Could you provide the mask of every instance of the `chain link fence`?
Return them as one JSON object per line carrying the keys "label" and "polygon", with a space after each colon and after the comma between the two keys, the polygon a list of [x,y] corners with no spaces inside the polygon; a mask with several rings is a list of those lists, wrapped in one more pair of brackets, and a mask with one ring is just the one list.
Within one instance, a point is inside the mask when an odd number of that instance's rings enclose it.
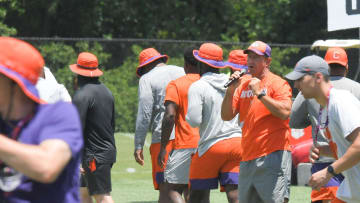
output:
{"label": "chain link fence", "polygon": [[[135,123],[137,107],[137,88],[138,80],[135,74],[135,70],[138,64],[138,55],[141,50],[145,48],[152,47],[156,48],[161,54],[166,54],[170,57],[169,64],[183,66],[183,52],[185,48],[190,47],[199,48],[204,41],[176,40],[142,39],[113,39],[91,38],[48,38],[26,37],[19,38],[32,44],[38,48],[44,57],[46,65],[52,70],[59,82],[65,84],[71,94],[73,94],[72,78],[73,76],[68,67],[69,64],[76,63],[78,53],[85,51],[91,52],[98,56],[101,67],[104,71],[104,75],[100,78],[110,89],[113,93],[116,100],[116,115],[117,123],[116,127],[118,131],[129,132],[133,132],[135,128]],[[326,51],[310,50],[311,44],[282,44],[268,43],[272,49],[272,63],[271,70],[276,73],[282,76],[292,70],[297,61],[301,58],[307,55],[314,54],[324,57]],[[359,53],[358,49],[347,49],[349,60],[349,70],[348,77],[353,79],[355,75],[359,60]],[[226,60],[229,52],[234,49],[246,49],[250,43],[244,42],[219,42],[214,42],[222,47],[224,51],[224,59]],[[297,90],[294,89],[293,95],[296,96]]]}

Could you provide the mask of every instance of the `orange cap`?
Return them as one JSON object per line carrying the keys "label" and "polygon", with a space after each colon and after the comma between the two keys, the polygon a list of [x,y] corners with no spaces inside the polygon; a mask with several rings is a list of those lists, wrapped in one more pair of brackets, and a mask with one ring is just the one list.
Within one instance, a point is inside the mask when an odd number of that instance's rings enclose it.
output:
{"label": "orange cap", "polygon": [[325,57],[325,61],[329,64],[336,63],[341,65],[347,68],[348,68],[348,58],[346,52],[343,48],[337,47],[332,47],[327,50]]}
{"label": "orange cap", "polygon": [[156,49],[152,48],[147,48],[140,52],[139,57],[139,65],[136,70],[136,73],[139,78],[141,76],[138,71],[139,71],[140,68],[160,58],[166,58],[166,63],[168,59],[168,56],[166,55],[161,55]]}
{"label": "orange cap", "polygon": [[102,75],[103,73],[98,67],[98,61],[97,57],[93,54],[88,52],[83,52],[78,55],[77,64],[74,64],[70,65],[70,67],[71,71],[77,74],[87,77],[98,77]]}

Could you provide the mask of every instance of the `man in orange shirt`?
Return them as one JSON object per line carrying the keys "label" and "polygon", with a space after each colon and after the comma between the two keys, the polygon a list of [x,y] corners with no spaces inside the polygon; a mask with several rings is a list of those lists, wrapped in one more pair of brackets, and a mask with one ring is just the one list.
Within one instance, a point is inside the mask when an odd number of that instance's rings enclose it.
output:
{"label": "man in orange shirt", "polygon": [[165,163],[166,151],[166,147],[168,144],[169,139],[174,126],[175,124],[175,140],[172,153],[169,157],[164,173],[164,177],[168,190],[168,195],[171,201],[177,203],[185,202],[181,195],[183,192],[186,200],[188,183],[189,181],[189,171],[191,160],[191,156],[195,151],[197,147],[199,138],[199,132],[198,128],[193,128],[186,122],[185,117],[187,112],[188,102],[187,96],[190,85],[194,82],[200,79],[199,70],[197,66],[197,62],[193,55],[193,48],[185,50],[184,59],[185,62],[184,67],[186,75],[170,82],[166,89],[165,103],[166,111],[162,122],[161,147],[158,157],[158,163],[162,168]]}
{"label": "man in orange shirt", "polygon": [[291,168],[291,157],[289,140],[290,130],[288,123],[291,107],[291,89],[288,83],[284,80],[270,71],[271,55],[271,48],[265,43],[260,41],[256,41],[249,46],[245,53],[248,54],[248,69],[251,76],[247,75],[240,77],[239,72],[236,72],[230,77],[238,80],[227,89],[222,105],[221,115],[223,120],[232,120],[238,113],[240,122],[243,123],[243,136],[241,146],[242,150],[242,160],[240,164],[239,183],[238,187],[239,195],[239,202],[287,202],[289,198],[289,192]]}

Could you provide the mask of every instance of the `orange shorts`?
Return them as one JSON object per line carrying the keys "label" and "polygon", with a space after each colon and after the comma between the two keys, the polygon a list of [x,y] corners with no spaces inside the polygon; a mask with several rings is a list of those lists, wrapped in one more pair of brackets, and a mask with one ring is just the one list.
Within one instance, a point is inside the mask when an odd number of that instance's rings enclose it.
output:
{"label": "orange shorts", "polygon": [[152,173],[154,189],[157,190],[159,190],[159,184],[163,183],[164,181],[164,169],[166,168],[166,164],[168,159],[169,152],[170,154],[171,150],[172,152],[174,140],[170,140],[166,148],[167,154],[166,152],[165,160],[165,164],[163,168],[161,168],[157,161],[161,146],[161,143],[155,143],[151,144],[150,149],[151,158],[152,164]]}
{"label": "orange shorts", "polygon": [[[214,189],[218,188],[218,183],[219,181],[221,186],[232,184],[238,184],[239,166],[241,159],[241,138],[239,137],[221,140],[215,144],[199,158],[198,152],[192,156],[192,159],[190,167],[190,173],[189,177],[190,181],[190,188],[193,190],[201,190]],[[221,190],[223,193],[224,189],[222,186]]]}

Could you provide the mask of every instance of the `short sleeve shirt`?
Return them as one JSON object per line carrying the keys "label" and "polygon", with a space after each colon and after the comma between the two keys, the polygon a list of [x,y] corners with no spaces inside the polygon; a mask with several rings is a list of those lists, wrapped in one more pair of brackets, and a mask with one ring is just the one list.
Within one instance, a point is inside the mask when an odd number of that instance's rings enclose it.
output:
{"label": "short sleeve shirt", "polygon": [[[278,150],[290,150],[289,135],[290,137],[290,128],[288,124],[289,119],[283,120],[273,115],[257,97],[253,95],[252,90],[248,87],[251,77],[246,75],[239,87],[237,88],[233,98],[233,107],[239,114],[239,121],[243,123],[242,150],[243,148],[243,161],[247,161],[267,155]],[[265,91],[268,96],[277,101],[289,104],[291,104],[291,97],[292,95],[290,85],[283,79],[273,73],[269,72],[260,83],[261,88]]]}
{"label": "short sleeve shirt", "polygon": [[[81,153],[83,145],[83,141],[79,116],[75,108],[72,104],[65,102],[58,102],[54,104],[39,105],[36,113],[30,122],[24,127],[19,136],[18,141],[25,144],[39,145],[44,141],[52,139],[61,140],[68,144],[71,151],[71,158],[70,160],[58,177],[53,183],[46,184],[35,181],[23,175],[21,177],[21,184],[13,191],[6,194],[0,189],[0,200],[5,198],[5,202],[19,203],[42,202],[65,203],[76,203],[80,202],[79,191],[79,168],[81,157]],[[8,128],[4,122],[0,120],[0,129],[2,133]]]}
{"label": "short sleeve shirt", "polygon": [[170,82],[166,88],[166,92],[165,101],[171,101],[175,103],[178,107],[175,122],[175,142],[174,149],[192,148],[196,148],[198,143],[199,138],[199,129],[191,127],[185,118],[186,116],[188,104],[188,91],[192,83],[200,79],[200,74],[188,74],[177,79]]}

